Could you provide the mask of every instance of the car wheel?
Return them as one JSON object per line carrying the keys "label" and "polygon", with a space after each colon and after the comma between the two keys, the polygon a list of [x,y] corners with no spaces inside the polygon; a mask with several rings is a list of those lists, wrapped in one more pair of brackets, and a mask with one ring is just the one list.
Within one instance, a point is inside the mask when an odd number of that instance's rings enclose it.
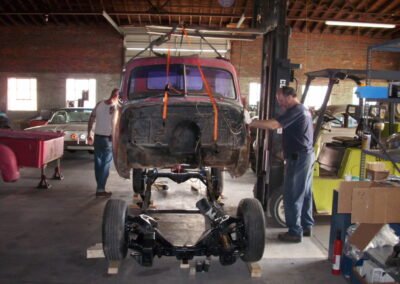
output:
{"label": "car wheel", "polygon": [[210,175],[211,173],[211,184],[207,191],[208,196],[210,197],[210,194],[212,194],[215,200],[218,200],[221,196],[223,192],[224,181],[223,180],[223,173],[221,169],[217,168],[211,168]]}
{"label": "car wheel", "polygon": [[269,208],[270,210],[270,214],[275,224],[279,226],[280,227],[286,227],[285,213],[284,206],[283,197],[283,193],[281,189],[276,189],[272,194],[270,198]]}
{"label": "car wheel", "polygon": [[244,225],[243,236],[242,240],[244,243],[244,248],[240,257],[243,261],[248,262],[254,262],[260,260],[263,256],[265,244],[265,221],[264,212],[260,202],[256,199],[252,198],[247,198],[241,200],[238,206],[237,213],[238,218],[242,220]]}
{"label": "car wheel", "polygon": [[103,251],[106,259],[112,261],[121,260],[125,258],[127,254],[127,235],[125,229],[125,222],[127,214],[127,205],[125,201],[117,199],[113,199],[108,201],[105,207],[103,215],[102,234]]}
{"label": "car wheel", "polygon": [[139,194],[143,197],[145,190],[145,183],[143,178],[144,170],[140,169],[133,169],[132,172],[132,185],[134,193]]}

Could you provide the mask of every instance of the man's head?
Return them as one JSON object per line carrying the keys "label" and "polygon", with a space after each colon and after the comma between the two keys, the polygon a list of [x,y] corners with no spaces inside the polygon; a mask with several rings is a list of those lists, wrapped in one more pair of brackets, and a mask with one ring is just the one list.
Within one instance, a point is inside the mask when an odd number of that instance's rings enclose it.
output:
{"label": "man's head", "polygon": [[111,103],[116,104],[118,102],[119,94],[119,90],[118,88],[114,88],[111,93],[109,100]]}
{"label": "man's head", "polygon": [[296,92],[292,87],[288,87],[284,86],[284,87],[278,89],[276,96],[279,106],[286,109],[296,104],[298,104],[297,96]]}

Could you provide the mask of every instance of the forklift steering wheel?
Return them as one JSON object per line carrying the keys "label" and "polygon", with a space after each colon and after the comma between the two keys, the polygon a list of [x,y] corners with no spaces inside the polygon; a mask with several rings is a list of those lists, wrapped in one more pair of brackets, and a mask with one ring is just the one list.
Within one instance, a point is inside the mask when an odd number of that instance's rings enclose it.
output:
{"label": "forklift steering wheel", "polygon": [[343,122],[341,120],[334,116],[330,114],[326,113],[324,115],[324,122],[332,122],[332,123],[340,125],[340,127],[343,127]]}

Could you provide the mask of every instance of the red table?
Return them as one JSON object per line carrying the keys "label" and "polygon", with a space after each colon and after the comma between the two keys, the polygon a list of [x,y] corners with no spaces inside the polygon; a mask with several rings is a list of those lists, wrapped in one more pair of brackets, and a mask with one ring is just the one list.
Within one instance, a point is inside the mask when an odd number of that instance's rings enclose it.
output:
{"label": "red table", "polygon": [[[19,168],[24,167],[28,167],[41,168],[42,172],[41,180],[38,187],[43,188],[50,188],[43,170],[50,161],[58,160],[58,164],[55,173],[55,178],[63,179],[60,170],[59,160],[63,154],[64,150],[64,134],[60,133],[14,130],[4,129],[0,129],[0,143],[12,150],[15,156],[16,161]],[[0,157],[0,164],[3,159],[8,159],[11,157],[3,157]]]}

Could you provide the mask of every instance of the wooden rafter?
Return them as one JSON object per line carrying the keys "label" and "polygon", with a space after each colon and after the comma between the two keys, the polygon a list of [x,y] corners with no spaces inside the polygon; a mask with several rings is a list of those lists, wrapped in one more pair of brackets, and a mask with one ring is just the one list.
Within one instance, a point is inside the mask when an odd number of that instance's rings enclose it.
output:
{"label": "wooden rafter", "polygon": [[[323,3],[322,2],[324,1],[319,1],[316,7],[314,8],[313,9],[310,16],[313,17],[319,17],[322,13]],[[313,33],[321,23],[319,22],[314,22],[310,24],[310,32]]]}
{"label": "wooden rafter", "polygon": [[[351,3],[347,1],[343,1],[343,3],[340,7],[340,9],[338,13],[334,16],[334,19],[339,20],[345,19],[349,14],[349,9],[348,7],[352,5]],[[332,33],[336,33],[343,34],[343,30],[344,32],[345,28],[332,27],[331,31]],[[354,5],[353,8],[354,10]]]}

